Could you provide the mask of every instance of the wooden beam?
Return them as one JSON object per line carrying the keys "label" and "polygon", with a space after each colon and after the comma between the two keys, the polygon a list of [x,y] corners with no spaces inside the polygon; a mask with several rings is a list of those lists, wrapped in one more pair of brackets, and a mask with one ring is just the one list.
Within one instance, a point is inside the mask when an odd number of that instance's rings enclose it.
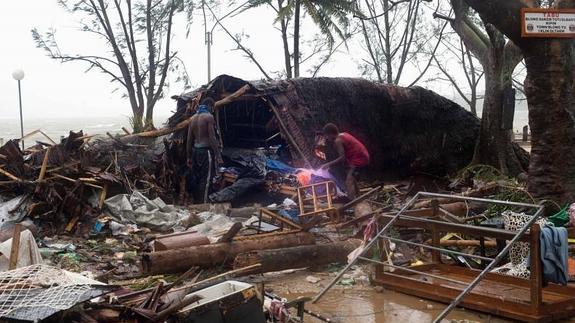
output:
{"label": "wooden beam", "polygon": [[261,213],[286,224],[291,227],[302,231],[303,227],[291,221],[292,220],[287,219],[282,216],[278,215],[271,211],[265,208],[261,208],[260,211]]}
{"label": "wooden beam", "polygon": [[[70,182],[74,182],[74,184],[77,180],[71,178],[58,174],[54,174],[55,177],[66,180]],[[85,182],[82,181],[85,185],[102,190],[103,188],[104,187],[100,186]]]}
{"label": "wooden beam", "polygon": [[349,202],[343,206],[338,209],[338,212],[343,212],[343,211],[352,207],[363,201],[373,194],[382,189],[381,185],[377,187],[372,189],[366,193]]}
{"label": "wooden beam", "polygon": [[[119,138],[121,140],[137,137],[148,137],[150,138],[157,137],[169,134],[185,128],[191,123],[191,116],[185,120],[182,121],[172,128],[165,128],[138,133],[124,136]],[[218,108],[226,104],[228,104],[239,99],[244,93],[248,91],[250,87],[249,84],[247,84],[229,96],[215,102],[215,108]]]}
{"label": "wooden beam", "polygon": [[281,130],[285,135],[288,139],[289,143],[294,147],[302,159],[304,160],[306,167],[311,167],[311,164],[291,134],[288,127],[287,127],[283,121],[281,116],[274,105],[269,101],[264,98],[262,98],[268,105],[272,111],[274,115],[280,126]]}
{"label": "wooden beam", "polygon": [[1,174],[11,179],[12,180],[17,181],[21,181],[21,179],[10,173],[6,171],[1,168],[0,169],[0,174]]}
{"label": "wooden beam", "polygon": [[17,268],[18,258],[19,254],[20,242],[21,224],[17,223],[19,224],[15,224],[12,238],[12,242],[10,255],[9,266],[9,270],[13,270]]}
{"label": "wooden beam", "polygon": [[99,202],[99,209],[102,209],[104,205],[105,200],[107,195],[108,185],[106,184],[104,184],[100,195]]}
{"label": "wooden beam", "polygon": [[45,176],[48,163],[49,157],[51,150],[51,148],[48,148],[45,152],[40,172],[38,179],[38,181],[43,181]]}
{"label": "wooden beam", "polygon": [[530,227],[531,240],[530,245],[530,290],[531,310],[533,315],[539,315],[543,300],[542,289],[543,288],[542,281],[541,251],[540,240],[540,225],[536,223]]}

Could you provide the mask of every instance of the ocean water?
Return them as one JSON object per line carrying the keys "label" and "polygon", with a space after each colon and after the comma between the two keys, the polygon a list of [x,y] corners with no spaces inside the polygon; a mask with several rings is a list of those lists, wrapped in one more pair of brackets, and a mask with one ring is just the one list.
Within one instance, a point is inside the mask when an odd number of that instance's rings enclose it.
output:
{"label": "ocean water", "polygon": [[[112,134],[123,133],[122,127],[132,131],[128,116],[109,117],[64,118],[42,119],[34,118],[24,119],[24,134],[37,130],[41,130],[55,142],[59,142],[61,136],[68,136],[69,131],[78,131],[82,130],[86,135],[98,135],[105,136],[108,131]],[[20,138],[20,126],[19,119],[0,119],[0,140],[5,142],[10,139]],[[47,140],[42,134],[36,134],[25,141],[25,145],[29,146],[34,144],[36,140],[46,142]],[[154,123],[156,127],[161,127],[167,120],[168,116],[154,117]]]}
{"label": "ocean water", "polygon": [[[124,115],[119,116],[74,118],[29,118],[24,120],[24,133],[26,134],[36,130],[41,130],[53,140],[58,143],[61,136],[67,136],[70,130],[75,131],[83,130],[84,134],[105,136],[107,132],[114,134],[123,132],[121,128],[124,127],[131,131],[130,121],[128,117]],[[18,119],[0,119],[0,142],[16,138],[20,138],[20,125]],[[514,129],[516,133],[520,133],[524,125],[528,125],[528,114],[526,105],[519,104],[516,108],[514,123]],[[33,136],[25,142],[26,146],[34,145],[35,140],[46,141],[45,137],[39,134]],[[167,121],[168,116],[156,116],[154,119],[155,126],[159,128]],[[478,111],[479,115],[482,112]]]}

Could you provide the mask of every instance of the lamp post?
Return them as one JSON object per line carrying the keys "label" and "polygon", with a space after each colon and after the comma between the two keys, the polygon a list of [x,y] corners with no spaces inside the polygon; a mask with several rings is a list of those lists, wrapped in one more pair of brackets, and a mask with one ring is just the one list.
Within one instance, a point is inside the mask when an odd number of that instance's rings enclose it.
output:
{"label": "lamp post", "polygon": [[[211,80],[211,65],[212,61],[211,54],[211,47],[213,44],[213,34],[214,30],[219,23],[221,26],[221,21],[233,14],[244,7],[244,6],[250,2],[249,0],[240,5],[226,14],[222,18],[217,18],[217,17],[211,7],[203,0],[202,3],[202,8],[204,19],[205,39],[205,43],[207,47],[207,64],[208,84]],[[213,25],[209,32],[207,28],[207,23],[205,11],[205,6],[207,7],[216,21]]]}
{"label": "lamp post", "polygon": [[23,136],[24,138],[23,121],[22,104],[21,85],[21,81],[24,77],[25,75],[24,71],[20,69],[17,69],[13,71],[12,76],[14,79],[18,81],[19,106],[20,118],[21,138],[22,150],[24,150],[24,143]]}

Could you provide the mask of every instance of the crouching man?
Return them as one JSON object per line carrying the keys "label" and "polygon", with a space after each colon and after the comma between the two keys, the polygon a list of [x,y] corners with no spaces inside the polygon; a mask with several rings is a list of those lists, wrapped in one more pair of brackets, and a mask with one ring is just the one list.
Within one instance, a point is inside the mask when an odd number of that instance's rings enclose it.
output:
{"label": "crouching man", "polygon": [[345,184],[348,197],[353,200],[357,197],[358,189],[357,180],[359,173],[366,169],[370,161],[370,156],[366,147],[357,139],[350,134],[345,132],[340,133],[338,127],[332,123],[327,123],[323,129],[323,133],[329,145],[334,145],[338,155],[337,158],[325,164],[320,168],[327,169],[340,163],[345,163],[346,167],[346,173]]}

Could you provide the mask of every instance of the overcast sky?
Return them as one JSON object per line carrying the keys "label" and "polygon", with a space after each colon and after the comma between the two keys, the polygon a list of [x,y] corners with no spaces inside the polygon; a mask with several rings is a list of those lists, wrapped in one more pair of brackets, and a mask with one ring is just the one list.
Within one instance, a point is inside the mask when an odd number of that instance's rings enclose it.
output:
{"label": "overcast sky", "polygon": [[[122,98],[120,92],[112,93],[116,87],[105,75],[94,71],[85,74],[86,65],[74,62],[62,64],[47,57],[43,50],[36,48],[30,30],[35,27],[45,31],[49,28],[56,28],[59,45],[71,54],[84,53],[104,46],[103,42],[86,38],[86,34],[78,31],[77,17],[70,15],[59,7],[56,0],[2,0],[0,4],[0,38],[4,43],[0,65],[0,118],[18,118],[17,83],[11,76],[13,69],[22,68],[26,74],[22,83],[24,114],[25,119],[45,118],[130,115],[130,108],[127,100]],[[257,9],[222,21],[227,28],[250,35],[246,42],[268,71],[280,71],[282,59],[281,39],[277,30],[272,28],[273,14],[264,9]],[[185,39],[185,25],[181,19],[176,25],[174,47],[178,50],[180,58],[185,62],[193,88],[207,82],[206,61],[206,52],[201,11],[197,11],[190,35]],[[246,79],[258,79],[263,76],[239,51],[233,50],[234,44],[221,29],[216,28],[214,34],[212,76],[227,73]],[[332,63],[323,70],[323,76],[358,76],[356,65],[347,55],[338,55]],[[155,115],[162,116],[169,115],[174,106],[172,100],[166,99],[157,105]],[[169,94],[180,94],[183,85],[172,83]],[[209,28],[214,24],[210,21]]]}

